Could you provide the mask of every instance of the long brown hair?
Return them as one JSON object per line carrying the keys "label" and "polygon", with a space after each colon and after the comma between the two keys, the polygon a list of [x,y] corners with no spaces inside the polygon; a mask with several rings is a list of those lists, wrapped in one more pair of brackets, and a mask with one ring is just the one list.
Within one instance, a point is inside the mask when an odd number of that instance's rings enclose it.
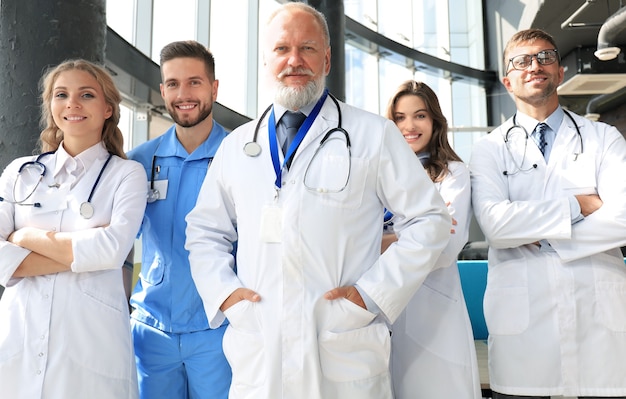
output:
{"label": "long brown hair", "polygon": [[118,126],[120,115],[120,108],[121,96],[110,75],[104,68],[93,63],[82,59],[66,60],[55,67],[51,67],[43,76],[40,82],[41,98],[41,114],[40,123],[42,130],[39,140],[39,144],[41,152],[56,151],[63,139],[63,131],[55,124],[52,114],[51,107],[54,85],[60,74],[67,71],[78,70],[86,72],[93,76],[101,87],[107,104],[112,107],[112,114],[104,123],[101,139],[108,151],[122,158],[126,158],[123,148],[123,136]]}
{"label": "long brown hair", "polygon": [[429,86],[422,82],[412,80],[408,80],[400,85],[389,101],[386,113],[386,117],[395,122],[394,116],[398,100],[402,97],[408,95],[412,95],[417,96],[422,99],[433,122],[433,129],[431,138],[424,150],[430,154],[430,158],[424,166],[433,182],[440,181],[449,173],[448,162],[453,161],[463,162],[450,145],[447,137],[448,129],[447,119],[443,114],[436,94]]}

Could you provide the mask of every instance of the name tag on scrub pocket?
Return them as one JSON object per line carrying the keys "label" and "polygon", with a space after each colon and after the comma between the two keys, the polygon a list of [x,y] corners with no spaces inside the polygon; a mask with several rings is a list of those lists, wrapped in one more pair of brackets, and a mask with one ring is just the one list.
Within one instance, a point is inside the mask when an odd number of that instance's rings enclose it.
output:
{"label": "name tag on scrub pocket", "polygon": [[[158,193],[158,198],[155,200],[165,200],[167,195],[168,184],[168,180],[155,180],[154,183],[154,188]],[[150,190],[151,186],[150,188],[151,183],[149,181],[148,184],[148,189]]]}

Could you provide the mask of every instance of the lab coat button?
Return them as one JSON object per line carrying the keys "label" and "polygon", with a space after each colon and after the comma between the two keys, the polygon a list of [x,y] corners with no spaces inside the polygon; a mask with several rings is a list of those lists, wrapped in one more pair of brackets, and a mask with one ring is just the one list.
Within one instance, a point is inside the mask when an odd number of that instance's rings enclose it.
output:
{"label": "lab coat button", "polygon": [[41,374],[41,370],[37,370],[36,374],[37,373],[39,376]]}
{"label": "lab coat button", "polygon": [[44,352],[43,354],[42,352],[38,354],[39,357],[43,357],[44,356]]}

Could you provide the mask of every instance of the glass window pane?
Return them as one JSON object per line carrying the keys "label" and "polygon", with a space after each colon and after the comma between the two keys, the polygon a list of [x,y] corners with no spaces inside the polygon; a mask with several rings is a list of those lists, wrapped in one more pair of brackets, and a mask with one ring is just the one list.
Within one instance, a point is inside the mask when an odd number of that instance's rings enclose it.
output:
{"label": "glass window pane", "polygon": [[378,31],[377,0],[344,0],[344,14],[372,30]]}
{"label": "glass window pane", "polygon": [[258,70],[258,77],[259,81],[257,94],[258,100],[257,115],[260,115],[273,101],[273,96],[274,90],[270,82],[273,80],[264,66],[263,58],[265,49],[264,32],[268,20],[271,13],[281,5],[276,1],[259,1],[259,23],[258,46],[259,50],[258,55],[258,62],[257,66]]}
{"label": "glass window pane", "polygon": [[346,102],[357,107],[367,110],[374,113],[379,113],[378,67],[376,57],[346,43],[345,49],[346,87]]}
{"label": "glass window pane", "polygon": [[[195,22],[196,8],[196,0],[177,0],[173,2],[169,0],[153,0],[152,54],[151,58],[158,64],[160,51],[167,44],[174,41],[183,40],[196,40],[196,26]],[[183,23],[174,23],[174,21],[185,22]]]}
{"label": "glass window pane", "polygon": [[389,99],[393,95],[400,84],[407,80],[412,79],[413,75],[412,71],[404,66],[401,66],[384,58],[379,61],[380,74],[379,72],[380,80],[380,104],[378,113],[383,116],[386,115],[386,110]]}
{"label": "glass window pane", "polygon": [[124,151],[126,152],[130,150],[132,146],[132,126],[133,110],[131,104],[125,104],[123,101],[120,105],[120,119],[118,125],[119,128],[122,133],[124,140]]}
{"label": "glass window pane", "polygon": [[134,31],[135,1],[121,0],[106,0],[106,13],[107,25],[128,42],[134,44]]}
{"label": "glass window pane", "polygon": [[248,95],[254,95],[256,88],[249,86],[247,79],[247,69],[257,67],[254,63],[248,61],[248,46],[256,46],[256,42],[248,44],[248,0],[231,0],[227,1],[211,1],[210,42],[210,48],[215,58],[216,64],[216,78],[220,81],[217,101],[223,105],[242,114],[246,114],[246,100]]}
{"label": "glass window pane", "polygon": [[378,23],[378,32],[395,41],[407,47],[413,47],[413,23],[412,0],[395,0],[392,7],[387,3],[379,2]]}

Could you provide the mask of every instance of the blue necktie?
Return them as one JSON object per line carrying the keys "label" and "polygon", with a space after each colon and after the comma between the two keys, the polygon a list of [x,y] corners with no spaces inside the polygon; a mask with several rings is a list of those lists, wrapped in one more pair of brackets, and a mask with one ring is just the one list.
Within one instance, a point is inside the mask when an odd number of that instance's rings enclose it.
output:
{"label": "blue necktie", "polygon": [[533,132],[532,137],[538,147],[543,155],[545,156],[545,151],[547,143],[545,136],[545,132],[548,127],[547,123],[539,123],[535,128]]}
{"label": "blue necktie", "polygon": [[281,123],[285,130],[285,138],[282,146],[283,154],[286,154],[288,150],[291,143],[297,134],[299,128],[303,122],[307,118],[304,114],[300,112],[296,112],[286,111],[281,119]]}

